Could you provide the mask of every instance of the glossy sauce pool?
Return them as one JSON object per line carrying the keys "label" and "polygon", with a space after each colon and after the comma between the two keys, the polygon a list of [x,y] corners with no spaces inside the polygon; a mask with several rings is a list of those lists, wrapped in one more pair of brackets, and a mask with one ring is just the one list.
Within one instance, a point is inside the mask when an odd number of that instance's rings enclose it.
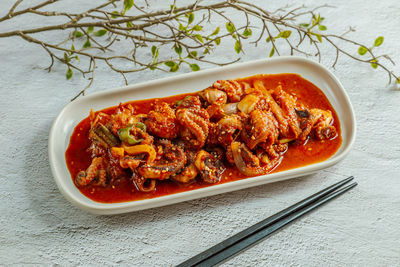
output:
{"label": "glossy sauce pool", "polygon": [[[339,121],[336,113],[326,97],[319,88],[314,85],[297,74],[273,74],[262,76],[265,87],[268,89],[274,88],[279,85],[288,93],[296,96],[298,100],[303,103],[306,107],[323,109],[332,111],[334,119],[333,125],[337,131],[337,137],[331,140],[327,140],[319,141],[310,139],[303,145],[290,145],[281,162],[272,172],[279,172],[304,166],[323,161],[333,156],[342,144],[342,140]],[[183,184],[175,182],[171,180],[157,181],[156,189],[152,192],[148,193],[139,192],[129,183],[128,179],[120,179],[118,183],[104,188],[89,185],[85,187],[79,188],[80,192],[94,201],[106,203],[111,203],[131,201],[157,197],[196,189],[213,185],[196,181],[190,184]],[[79,171],[87,169],[91,162],[91,154],[88,150],[90,143],[89,137],[90,121],[88,116],[76,126],[70,139],[70,143],[66,152],[66,163],[73,181]],[[131,101],[123,104],[131,104],[135,111],[141,111],[138,113],[147,113],[152,110],[155,101],[160,100],[169,103],[174,103],[188,95],[194,95],[195,93],[172,96],[164,98]],[[223,174],[220,183],[224,183],[242,179],[250,178],[240,173],[235,167],[228,167]],[[110,114],[114,113],[117,105],[100,111]],[[240,79],[240,80],[251,82],[253,77]]]}

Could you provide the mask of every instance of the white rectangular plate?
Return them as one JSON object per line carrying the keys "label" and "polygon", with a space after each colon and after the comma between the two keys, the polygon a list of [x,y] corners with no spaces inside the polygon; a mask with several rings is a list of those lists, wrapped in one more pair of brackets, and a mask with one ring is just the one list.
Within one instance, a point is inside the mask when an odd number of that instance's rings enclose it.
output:
{"label": "white rectangular plate", "polygon": [[[354,112],[348,97],[343,87],[336,77],[325,67],[313,61],[298,57],[278,57],[270,60],[260,60],[244,63],[235,64],[223,67],[180,75],[97,93],[82,97],[68,104],[60,113],[55,120],[51,129],[49,139],[49,158],[53,176],[62,194],[77,207],[95,214],[117,214],[152,208],[223,193],[282,180],[310,174],[329,167],[342,160],[349,151],[355,139],[356,127]],[[88,116],[90,109],[98,110],[108,107],[117,105],[121,102],[151,98],[162,97],[202,90],[217,80],[224,79],[231,79],[259,74],[277,74],[279,73],[297,73],[317,86],[323,91],[336,111],[340,120],[343,142],[339,150],[328,160],[318,163],[286,171],[215,185],[208,187],[160,197],[151,199],[118,203],[98,203],[84,196],[74,185],[66,165],[65,154],[70,138],[75,126],[83,119]]]}

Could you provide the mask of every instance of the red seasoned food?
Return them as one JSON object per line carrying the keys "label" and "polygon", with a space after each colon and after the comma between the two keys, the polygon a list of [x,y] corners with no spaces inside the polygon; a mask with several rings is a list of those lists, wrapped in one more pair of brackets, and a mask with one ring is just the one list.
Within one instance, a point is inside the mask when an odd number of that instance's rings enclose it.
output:
{"label": "red seasoned food", "polygon": [[95,112],[91,111],[89,116],[77,125],[72,135],[66,154],[67,165],[75,184],[83,194],[95,201],[109,203],[152,198],[246,178],[299,167],[322,161],[332,156],[340,147],[342,140],[337,115],[326,97],[319,88],[296,74],[278,74],[276,75],[260,75],[232,80],[219,80],[200,92],[163,98],[133,101]]}

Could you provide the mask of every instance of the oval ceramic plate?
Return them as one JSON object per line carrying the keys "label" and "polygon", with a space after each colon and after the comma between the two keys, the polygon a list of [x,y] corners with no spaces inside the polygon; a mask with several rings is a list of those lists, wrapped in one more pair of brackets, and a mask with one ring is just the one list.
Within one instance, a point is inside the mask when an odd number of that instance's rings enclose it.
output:
{"label": "oval ceramic plate", "polygon": [[[157,207],[246,188],[259,185],[310,174],[334,165],[346,156],[355,140],[356,128],[354,113],[348,97],[343,87],[336,77],[325,67],[313,61],[298,57],[279,57],[274,59],[260,60],[180,75],[102,92],[92,94],[81,98],[68,104],[60,113],[55,120],[51,129],[49,139],[49,156],[52,172],[59,189],[66,198],[78,207],[92,213],[101,214],[117,214]],[[216,80],[225,79],[231,79],[249,76],[263,73],[267,74],[290,73],[297,73],[320,88],[328,98],[338,115],[340,121],[343,142],[339,150],[328,160],[318,163],[294,169],[217,185],[151,199],[118,203],[98,203],[81,194],[74,184],[66,165],[65,154],[70,138],[75,126],[83,119],[88,116],[90,109],[98,110],[108,107],[117,105],[121,102],[143,99],[169,96],[179,94],[198,91],[207,87]]]}

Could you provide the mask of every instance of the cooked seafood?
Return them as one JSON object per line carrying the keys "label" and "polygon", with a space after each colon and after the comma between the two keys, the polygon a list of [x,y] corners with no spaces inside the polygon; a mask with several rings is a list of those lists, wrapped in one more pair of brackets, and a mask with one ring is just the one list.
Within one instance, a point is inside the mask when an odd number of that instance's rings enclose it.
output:
{"label": "cooked seafood", "polygon": [[[326,102],[326,106],[314,105],[298,91],[289,90],[288,82],[270,84],[267,76],[259,75],[253,77],[231,80],[218,80],[209,87],[197,93],[175,97],[173,102],[166,99],[148,100],[140,108],[133,102],[98,112],[91,111],[88,121],[87,133],[81,135],[86,138],[87,150],[90,155],[90,163],[74,172],[74,182],[80,189],[89,188],[94,192],[96,188],[119,188],[121,183],[130,188],[131,195],[135,192],[151,193],[167,182],[178,187],[194,184],[203,185],[219,183],[232,176],[232,172],[241,173],[241,177],[262,175],[270,172],[280,164],[291,147],[305,147],[307,143],[322,143],[321,140],[335,140],[340,134],[336,115],[326,99],[320,99],[318,103]],[[296,81],[303,82],[296,75]]]}

